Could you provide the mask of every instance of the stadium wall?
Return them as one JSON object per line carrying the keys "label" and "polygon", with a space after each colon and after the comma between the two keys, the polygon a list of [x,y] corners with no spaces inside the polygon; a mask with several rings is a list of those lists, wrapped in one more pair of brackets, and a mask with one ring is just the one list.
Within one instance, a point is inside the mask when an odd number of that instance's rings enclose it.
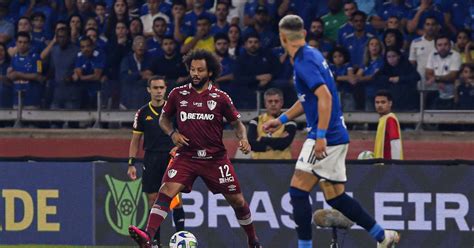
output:
{"label": "stadium wall", "polygon": [[[0,162],[0,244],[33,244],[110,245],[133,245],[125,233],[129,224],[143,225],[147,216],[146,199],[142,193],[139,180],[132,182],[127,179],[125,163],[94,162],[74,163],[49,162]],[[351,164],[346,167],[349,179],[347,186],[348,193],[354,195],[383,226],[401,231],[403,239],[400,247],[471,247],[474,243],[474,190],[472,186],[474,166],[421,165],[417,164],[376,166],[368,164]],[[288,193],[288,185],[293,169],[293,161],[278,161],[261,163],[239,160],[234,163],[243,188],[243,192],[249,203],[258,232],[265,247],[286,248],[295,248],[296,240]],[[201,247],[213,248],[217,247],[236,248],[244,247],[245,237],[239,226],[232,209],[226,204],[222,196],[211,194],[199,179],[192,192],[183,195],[187,229],[196,235]],[[355,226],[351,231],[340,233],[344,247],[368,247],[376,245],[363,230]],[[317,247],[329,247],[330,230],[313,229]],[[321,191],[312,191],[311,196],[313,209],[327,208]],[[173,233],[169,217],[162,232],[163,241],[168,239]]]}
{"label": "stadium wall", "polygon": [[[118,158],[127,158],[131,133],[127,130],[42,130],[9,129],[11,130],[0,130],[0,157],[14,157],[31,156],[36,157],[71,158],[95,156],[100,156]],[[446,160],[457,159],[474,160],[474,143],[471,133],[454,132],[450,133],[438,132],[403,132],[403,143],[405,159],[412,160]],[[351,132],[351,142],[347,159],[356,159],[360,152],[366,150],[373,150],[373,140],[375,136],[375,132],[363,132]],[[242,158],[241,154],[237,153],[237,143],[233,131],[224,131],[224,143],[229,152],[231,158]],[[295,160],[305,139],[304,133],[298,133],[291,147],[293,157]]]}

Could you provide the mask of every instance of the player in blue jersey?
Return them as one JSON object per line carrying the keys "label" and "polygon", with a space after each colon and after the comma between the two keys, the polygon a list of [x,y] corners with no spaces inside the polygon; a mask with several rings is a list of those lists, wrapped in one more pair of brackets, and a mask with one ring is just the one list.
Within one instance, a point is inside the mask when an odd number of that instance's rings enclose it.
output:
{"label": "player in blue jersey", "polygon": [[310,47],[305,43],[305,33],[303,20],[299,16],[293,15],[287,15],[279,22],[280,37],[281,43],[291,57],[294,64],[295,85],[298,95],[298,101],[277,119],[271,120],[264,124],[264,129],[271,132],[284,123],[301,115],[306,114],[307,125],[310,131],[299,156],[291,182],[289,191],[298,238],[298,248],[312,248],[311,205],[309,200],[309,193],[318,182],[324,194],[327,203],[363,228],[368,231],[373,238],[379,242],[378,247],[390,247],[399,242],[399,236],[397,232],[390,230],[384,230],[362,207],[357,201],[346,194],[344,185],[346,181],[345,160],[348,148],[349,138],[345,125],[337,93],[336,85],[328,65],[321,53],[317,50]]}

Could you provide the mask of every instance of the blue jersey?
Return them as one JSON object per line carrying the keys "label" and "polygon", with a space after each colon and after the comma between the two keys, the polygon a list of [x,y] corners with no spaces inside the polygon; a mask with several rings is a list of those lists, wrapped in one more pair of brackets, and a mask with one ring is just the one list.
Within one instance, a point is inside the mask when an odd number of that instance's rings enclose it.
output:
{"label": "blue jersey", "polygon": [[[42,63],[38,54],[33,52],[29,52],[27,56],[21,56],[18,52],[14,55],[11,61],[11,67],[14,71],[24,73],[35,73],[40,74],[42,71]],[[28,88],[30,81],[26,80],[14,80],[14,90],[24,90]]]}
{"label": "blue jersey", "polygon": [[327,144],[331,146],[341,144],[345,144],[349,142],[349,136],[345,124],[337,92],[336,84],[329,67],[322,54],[318,50],[306,45],[299,49],[295,55],[294,62],[294,67],[295,85],[299,100],[302,103],[306,117],[307,126],[310,130],[308,136],[311,139],[316,139],[318,120],[318,99],[314,92],[319,86],[326,85],[332,96],[332,103],[331,114],[326,136]]}
{"label": "blue jersey", "polygon": [[101,53],[97,50],[95,50],[92,56],[88,58],[83,55],[82,52],[79,52],[76,58],[75,64],[75,68],[79,68],[82,70],[82,74],[85,75],[91,75],[93,74],[95,69],[104,69],[105,65],[105,58],[102,53]]}

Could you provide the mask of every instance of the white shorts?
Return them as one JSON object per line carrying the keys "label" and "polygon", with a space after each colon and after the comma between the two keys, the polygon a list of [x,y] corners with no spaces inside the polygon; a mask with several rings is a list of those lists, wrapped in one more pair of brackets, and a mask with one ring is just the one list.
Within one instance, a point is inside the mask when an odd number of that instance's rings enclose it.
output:
{"label": "white shorts", "polygon": [[307,139],[304,143],[296,164],[295,169],[314,174],[322,180],[326,180],[332,182],[347,182],[346,172],[345,161],[348,149],[348,144],[337,145],[335,146],[327,146],[326,152],[328,156],[321,160],[315,159],[314,151],[315,139]]}

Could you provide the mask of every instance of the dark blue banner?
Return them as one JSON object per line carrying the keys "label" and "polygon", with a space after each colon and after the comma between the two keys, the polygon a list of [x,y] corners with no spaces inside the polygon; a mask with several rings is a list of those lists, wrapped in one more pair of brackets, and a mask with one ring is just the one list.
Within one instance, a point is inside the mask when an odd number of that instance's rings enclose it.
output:
{"label": "dark blue banner", "polygon": [[87,245],[93,244],[94,193],[92,181],[93,175],[93,168],[90,163],[27,163],[1,162],[0,167],[0,244],[64,244]]}

